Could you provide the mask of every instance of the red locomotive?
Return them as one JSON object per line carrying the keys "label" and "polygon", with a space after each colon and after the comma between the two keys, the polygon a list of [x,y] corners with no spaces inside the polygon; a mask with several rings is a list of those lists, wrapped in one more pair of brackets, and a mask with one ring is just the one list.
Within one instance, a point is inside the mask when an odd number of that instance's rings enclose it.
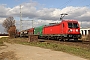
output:
{"label": "red locomotive", "polygon": [[77,39],[81,37],[80,31],[80,27],[78,21],[74,20],[62,20],[62,22],[57,24],[48,26],[44,26],[42,33],[42,35],[48,37],[49,38],[53,37],[51,38],[61,39],[65,39],[63,40],[67,39],[68,41],[70,39],[79,40]]}

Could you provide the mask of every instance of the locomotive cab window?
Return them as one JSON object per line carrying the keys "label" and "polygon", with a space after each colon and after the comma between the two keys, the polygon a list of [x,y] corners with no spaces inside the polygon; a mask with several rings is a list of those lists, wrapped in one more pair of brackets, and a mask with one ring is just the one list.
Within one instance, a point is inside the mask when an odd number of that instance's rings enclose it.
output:
{"label": "locomotive cab window", "polygon": [[68,25],[69,28],[78,28],[78,26],[79,28],[78,23],[73,23],[69,22]]}

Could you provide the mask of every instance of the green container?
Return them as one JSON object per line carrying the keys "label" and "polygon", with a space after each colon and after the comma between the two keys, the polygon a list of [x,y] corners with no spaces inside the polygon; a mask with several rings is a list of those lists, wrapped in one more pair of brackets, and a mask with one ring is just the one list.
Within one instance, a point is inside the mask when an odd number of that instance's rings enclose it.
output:
{"label": "green container", "polygon": [[34,28],[34,35],[37,35],[42,36],[42,31],[44,26],[42,26]]}

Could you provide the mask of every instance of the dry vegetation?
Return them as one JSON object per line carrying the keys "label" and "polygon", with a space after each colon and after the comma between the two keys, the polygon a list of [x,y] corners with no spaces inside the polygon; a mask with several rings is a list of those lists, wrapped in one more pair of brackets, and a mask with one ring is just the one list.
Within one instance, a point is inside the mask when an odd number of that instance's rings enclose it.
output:
{"label": "dry vegetation", "polygon": [[[3,52],[5,51],[1,52],[0,53],[0,60],[19,60],[16,58],[16,54],[12,51]],[[6,48],[8,46],[4,44],[5,41],[9,39],[7,38],[4,37],[0,38],[0,51]]]}
{"label": "dry vegetation", "polygon": [[82,36],[81,41],[82,39],[83,43],[89,43],[90,45],[90,35],[86,35],[88,36]]}
{"label": "dry vegetation", "polygon": [[17,60],[16,56],[15,58],[15,53],[11,51],[7,52],[4,52],[0,53],[0,60]]}
{"label": "dry vegetation", "polygon": [[40,47],[54,50],[61,51],[72,54],[83,57],[89,59],[90,59],[90,44],[84,44],[81,42],[58,42],[60,41],[57,42],[53,41],[55,42],[49,41],[51,42],[44,41],[46,42],[38,42],[40,41],[36,42],[28,42],[28,38],[2,38],[0,41],[8,42],[9,43],[13,43],[11,44],[15,43],[27,45],[36,46]]}
{"label": "dry vegetation", "polygon": [[90,35],[87,35],[86,38],[86,40],[90,41]]}

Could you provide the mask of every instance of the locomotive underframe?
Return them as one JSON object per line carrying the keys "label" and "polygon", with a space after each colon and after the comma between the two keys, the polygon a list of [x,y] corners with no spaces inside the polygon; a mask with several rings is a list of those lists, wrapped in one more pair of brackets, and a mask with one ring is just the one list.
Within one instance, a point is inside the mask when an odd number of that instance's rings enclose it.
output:
{"label": "locomotive underframe", "polygon": [[48,34],[50,35],[48,35],[38,36],[42,38],[53,39],[59,39],[57,40],[62,39],[68,39],[66,40],[72,39],[77,40],[82,37],[81,36],[80,34],[64,34],[52,35]]}

